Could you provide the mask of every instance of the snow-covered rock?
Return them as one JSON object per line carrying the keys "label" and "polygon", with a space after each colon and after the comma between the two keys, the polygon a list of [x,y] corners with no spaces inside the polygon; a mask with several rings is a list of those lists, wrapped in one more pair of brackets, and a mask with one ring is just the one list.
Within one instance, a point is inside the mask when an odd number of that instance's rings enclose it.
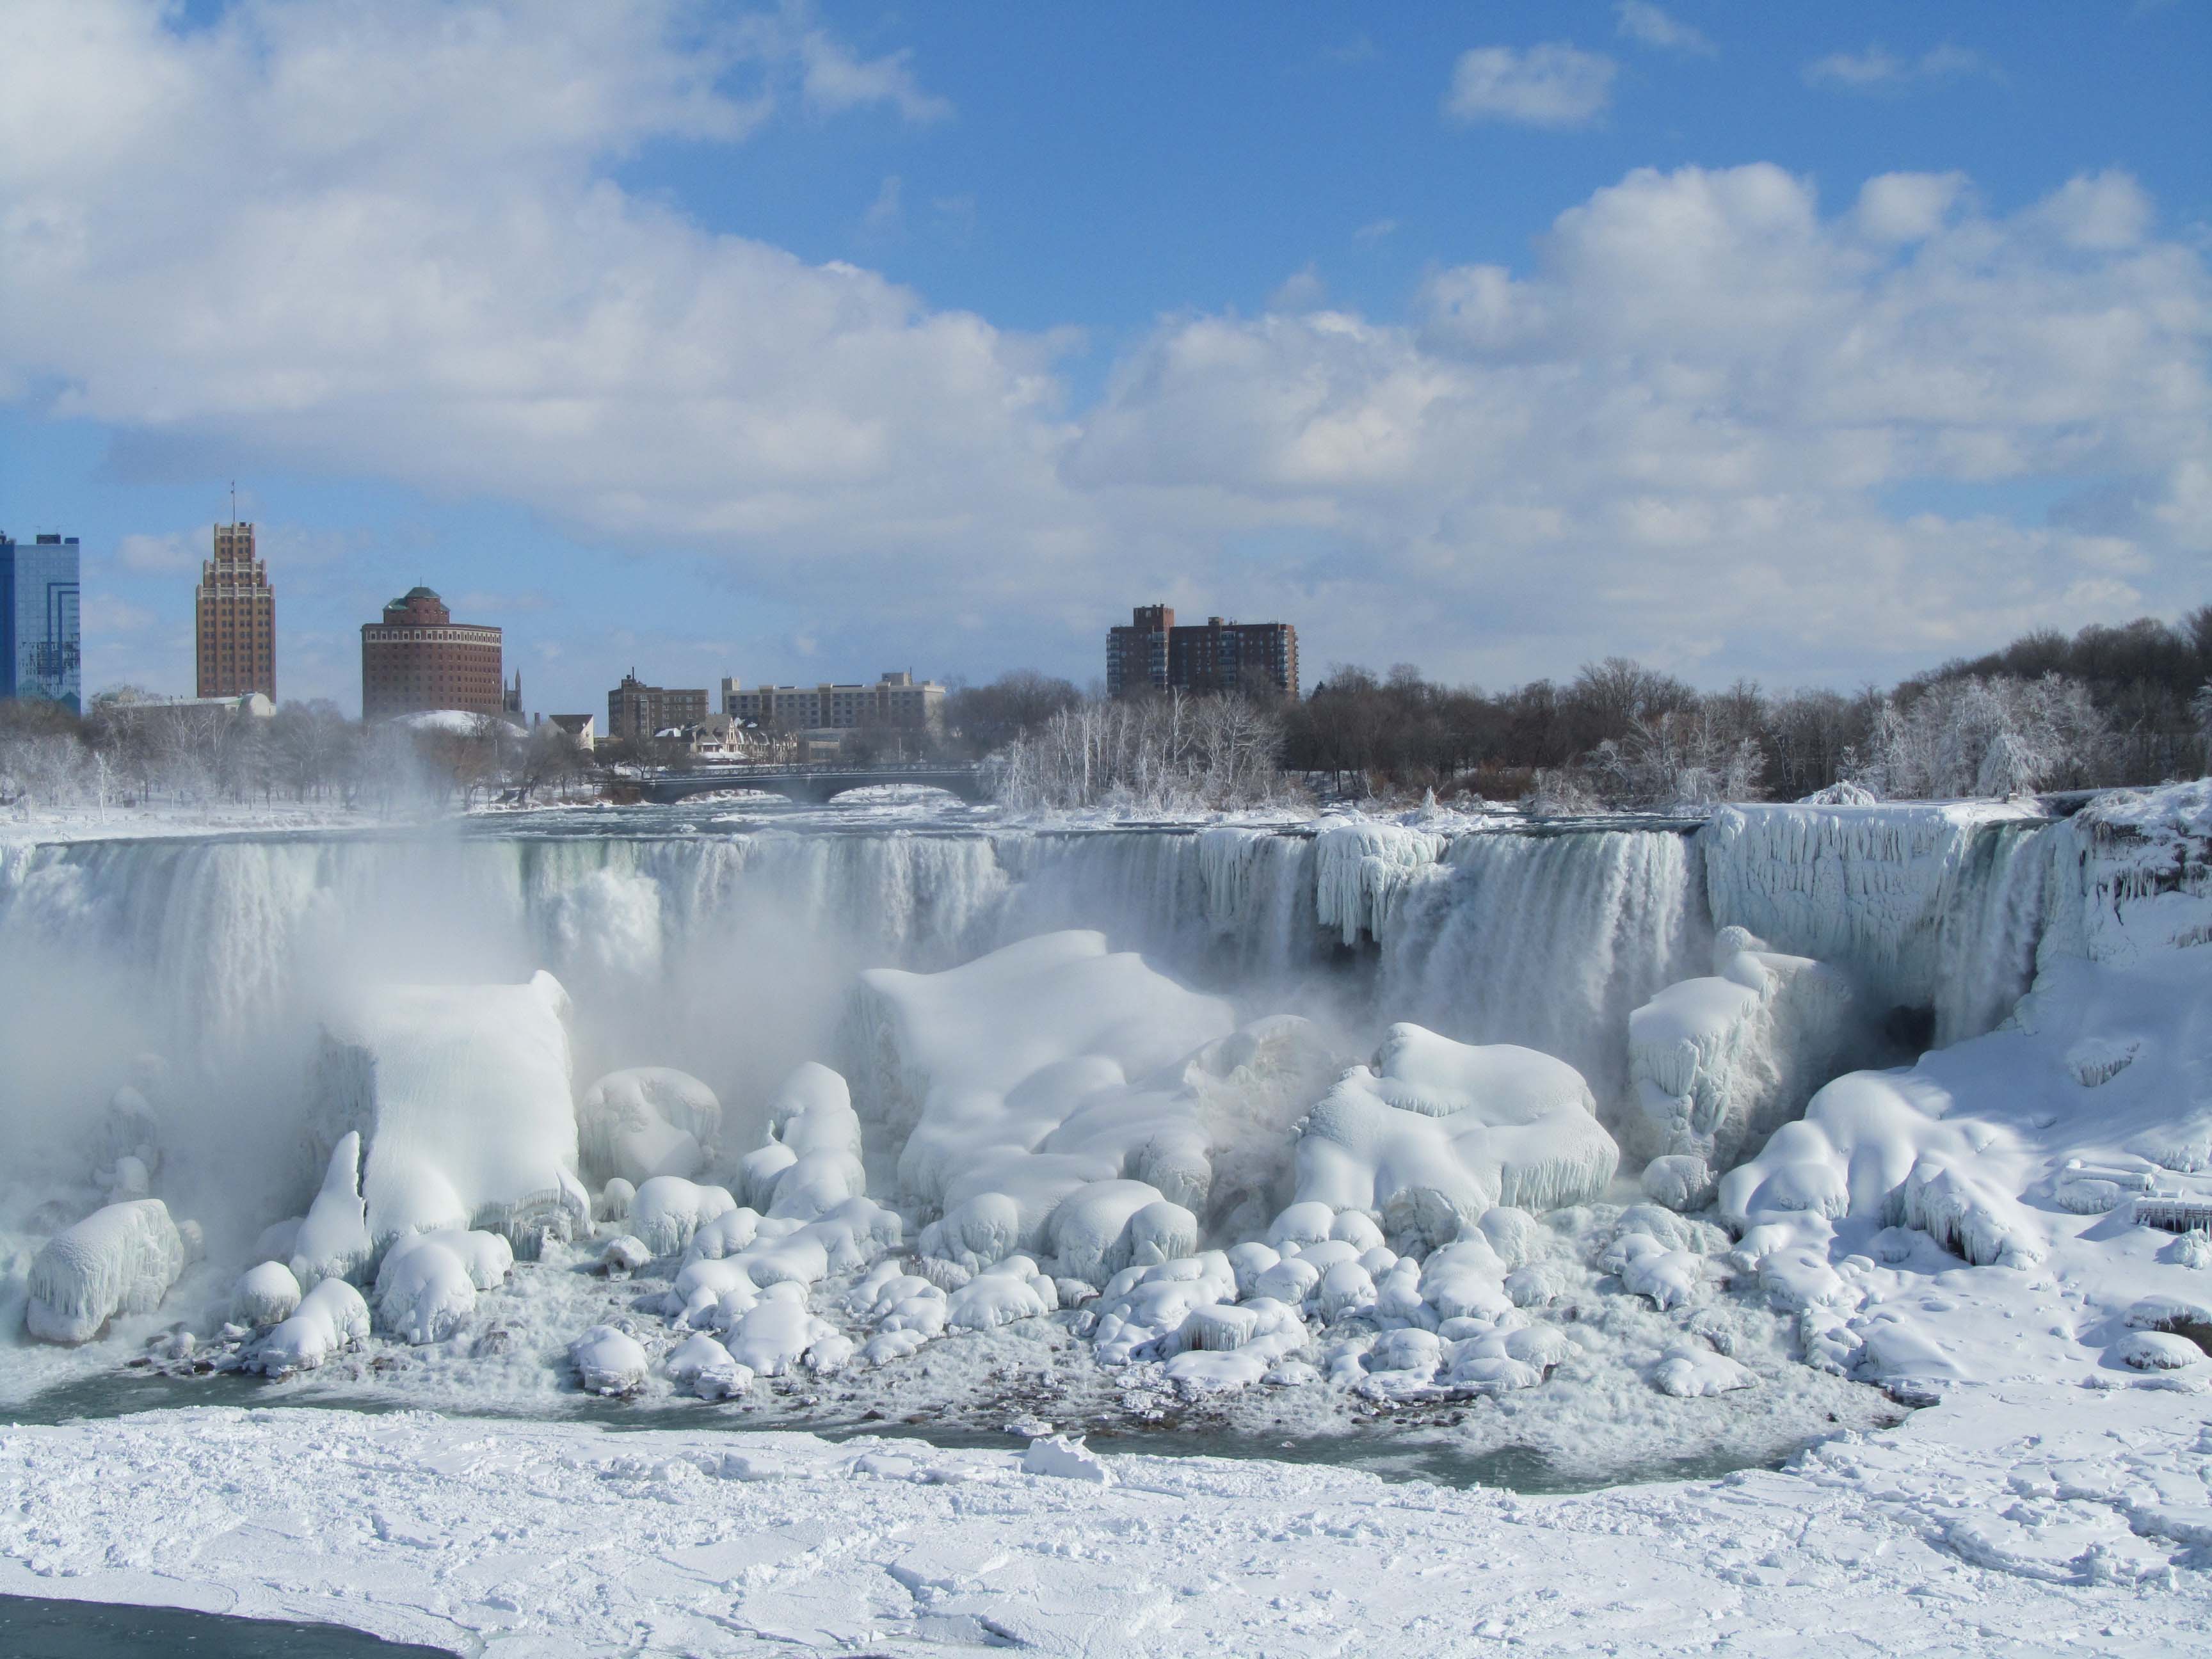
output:
{"label": "snow-covered rock", "polygon": [[234,1292],[231,1306],[232,1320],[250,1328],[264,1328],[279,1323],[295,1311],[302,1297],[301,1287],[288,1266],[282,1261],[268,1261],[252,1267],[240,1276]]}
{"label": "snow-covered rock", "polygon": [[630,1232],[656,1257],[684,1250],[702,1227],[739,1208],[734,1197],[724,1188],[696,1183],[680,1176],[661,1175],[640,1184],[628,1217]]}
{"label": "snow-covered rock", "polygon": [[108,1205],[48,1240],[30,1265],[24,1323],[31,1336],[56,1344],[79,1344],[94,1339],[117,1313],[146,1313],[156,1310],[187,1266],[185,1242],[161,1200],[149,1198]]}
{"label": "snow-covered rock", "polygon": [[1297,1144],[1298,1203],[1379,1213],[1390,1236],[1449,1243],[1495,1205],[1550,1210],[1601,1196],[1618,1164],[1618,1148],[1596,1119],[1589,1090],[1578,1073],[1561,1060],[1512,1045],[1471,1046],[1453,1042],[1413,1024],[1392,1025],[1370,1066],[1353,1067],[1307,1117]]}
{"label": "snow-covered rock", "polygon": [[349,1131],[365,1139],[360,1188],[368,1234],[377,1247],[410,1232],[490,1229],[504,1234],[520,1254],[532,1254],[544,1234],[570,1238],[588,1230],[591,1202],[577,1175],[577,1128],[572,1092],[568,999],[557,981],[542,970],[524,985],[404,986],[363,994],[344,1015],[328,1021],[315,1079],[319,1114],[333,1142]]}
{"label": "snow-covered rock", "polygon": [[644,1384],[648,1361],[642,1346],[629,1334],[612,1325],[602,1324],[592,1327],[568,1346],[568,1357],[577,1374],[580,1384],[586,1393],[609,1396],[632,1394]]}
{"label": "snow-covered rock", "polygon": [[1723,928],[1714,948],[1715,975],[1677,982],[1631,1014],[1629,1066],[1645,1134],[1656,1154],[1700,1159],[1712,1168],[1729,1168],[1782,1123],[1800,1115],[1814,1090],[1834,1075],[1857,1030],[1856,1002],[1847,977],[1810,959],[1769,951],[1744,928]]}
{"label": "snow-covered rock", "polygon": [[369,1309],[358,1290],[343,1279],[333,1277],[323,1279],[307,1291],[295,1311],[248,1350],[248,1365],[274,1378],[319,1367],[333,1356],[368,1339],[371,1328]]}
{"label": "snow-covered rock", "polygon": [[385,1327],[410,1343],[418,1345],[445,1340],[475,1310],[478,1291],[503,1285],[513,1267],[513,1251],[503,1237],[489,1232],[448,1231],[409,1236],[394,1243],[381,1260],[375,1286],[376,1313]]}
{"label": "snow-covered rock", "polygon": [[374,1253],[359,1184],[360,1133],[349,1131],[340,1136],[329,1158],[320,1189],[295,1234],[289,1267],[303,1291],[330,1277],[351,1281],[363,1273]]}

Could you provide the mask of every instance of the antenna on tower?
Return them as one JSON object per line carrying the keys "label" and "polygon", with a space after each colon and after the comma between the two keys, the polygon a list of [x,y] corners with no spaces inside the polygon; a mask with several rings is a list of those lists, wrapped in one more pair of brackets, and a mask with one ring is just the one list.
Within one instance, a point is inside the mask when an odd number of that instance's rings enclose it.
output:
{"label": "antenna on tower", "polygon": [[235,527],[238,522],[236,515],[236,489],[234,479],[230,483],[230,498],[232,511],[232,526]]}

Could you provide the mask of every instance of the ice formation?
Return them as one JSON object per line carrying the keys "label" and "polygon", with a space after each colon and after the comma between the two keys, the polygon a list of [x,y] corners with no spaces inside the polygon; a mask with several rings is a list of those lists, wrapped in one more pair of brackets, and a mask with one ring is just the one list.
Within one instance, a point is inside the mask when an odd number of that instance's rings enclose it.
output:
{"label": "ice formation", "polygon": [[688,1073],[670,1067],[649,1066],[621,1070],[602,1077],[586,1091],[577,1109],[579,1148],[584,1171],[597,1181],[619,1177],[635,1186],[659,1175],[692,1178],[709,1165],[721,1120],[721,1105],[710,1088]]}
{"label": "ice formation", "polygon": [[386,1328],[410,1343],[419,1345],[446,1340],[476,1310],[477,1291],[493,1289],[504,1283],[514,1266],[514,1255],[505,1239],[495,1233],[447,1231],[409,1235],[393,1243],[385,1255],[378,1273],[374,1293],[378,1318]]}
{"label": "ice formation", "polygon": [[[1060,1205],[1077,1201],[1066,1231],[1087,1272],[1118,1254],[1124,1259],[1195,1247],[1194,1206],[1203,1205],[1212,1186],[1208,1139],[1198,1097],[1178,1073],[1195,1052],[1233,1032],[1236,1019],[1225,1003],[1190,992],[1129,953],[1110,954],[1102,934],[1072,931],[1024,941],[943,974],[869,971],[854,1001],[852,1026],[872,1116],[905,1136],[898,1164],[901,1189],[931,1219],[921,1249],[973,1273],[1018,1252],[1048,1254]],[[1118,1229],[1110,1239],[1099,1231],[1109,1218]]]}
{"label": "ice formation", "polygon": [[273,1377],[317,1369],[337,1353],[367,1340],[372,1332],[369,1310],[359,1291],[341,1278],[326,1278],[306,1292],[294,1312],[259,1340],[249,1352],[251,1366]]}
{"label": "ice formation", "polygon": [[348,1019],[331,1022],[317,1073],[319,1116],[335,1142],[351,1132],[367,1138],[360,1187],[368,1237],[377,1249],[405,1233],[490,1228],[504,1234],[520,1254],[533,1253],[545,1233],[565,1238],[588,1229],[590,1201],[577,1176],[577,1129],[571,1091],[568,999],[557,981],[541,970],[525,985],[397,987],[366,994]]}
{"label": "ice formation", "polygon": [[25,1325],[32,1335],[52,1343],[76,1344],[92,1340],[117,1313],[145,1313],[158,1308],[186,1266],[187,1243],[161,1200],[148,1198],[106,1206],[52,1238],[39,1253],[30,1267]]}
{"label": "ice formation", "polygon": [[[1760,941],[1740,927],[1723,928],[1714,945],[1714,975],[1673,985],[1630,1015],[1630,1072],[1651,1155],[1695,1158],[1710,1169],[1730,1167],[1783,1123],[1801,1115],[1813,1091],[1833,1075],[1858,1034],[1851,987],[1842,974],[1810,959],[1767,951]],[[1686,1203],[1698,1183],[1684,1182]]]}
{"label": "ice formation", "polygon": [[1618,1164],[1619,1149],[1597,1121],[1590,1091],[1578,1073],[1561,1060],[1513,1045],[1471,1046],[1453,1042],[1409,1023],[1392,1026],[1370,1066],[1354,1067],[1310,1113],[1297,1139],[1297,1201],[1378,1214],[1388,1234],[1449,1243],[1486,1210],[1501,1204],[1551,1210],[1601,1197]]}
{"label": "ice formation", "polygon": [[339,1137],[331,1152],[319,1189],[305,1218],[297,1224],[291,1240],[290,1272],[303,1291],[330,1277],[351,1281],[365,1270],[374,1251],[360,1189],[361,1135],[349,1130]]}
{"label": "ice formation", "polygon": [[249,1328],[262,1328],[281,1322],[296,1310],[303,1296],[299,1282],[289,1268],[281,1261],[265,1261],[247,1270],[240,1278],[234,1293],[231,1309],[232,1319]]}

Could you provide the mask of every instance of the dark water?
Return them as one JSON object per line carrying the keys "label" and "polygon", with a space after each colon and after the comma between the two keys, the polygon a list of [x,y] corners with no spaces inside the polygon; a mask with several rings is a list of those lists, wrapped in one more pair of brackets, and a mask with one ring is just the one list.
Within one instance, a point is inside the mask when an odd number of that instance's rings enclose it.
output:
{"label": "dark water", "polygon": [[[1534,1494],[1574,1493],[1632,1484],[1715,1479],[1747,1468],[1779,1468],[1812,1440],[1645,1458],[1626,1467],[1565,1468],[1529,1447],[1513,1445],[1472,1450],[1443,1431],[1408,1423],[1387,1430],[1286,1437],[1204,1423],[1147,1424],[1133,1419],[1124,1423],[1091,1422],[1076,1425],[1099,1454],[1253,1460],[1360,1470],[1389,1481],[1417,1481],[1457,1488],[1484,1487]],[[941,1449],[1015,1450],[1025,1437],[1002,1427],[943,1418],[919,1424],[887,1419],[842,1418],[816,1411],[678,1401],[649,1404],[576,1396],[558,1408],[455,1410],[441,1402],[428,1407],[448,1418],[519,1421],[581,1421],[616,1433],[659,1430],[806,1432],[834,1443],[870,1437],[917,1441]],[[0,1409],[0,1422],[51,1425],[189,1407],[351,1411],[376,1414],[426,1408],[424,1401],[391,1392],[295,1389],[234,1372],[194,1377],[126,1370],[81,1379]],[[1905,1415],[1899,1411],[1882,1416],[1883,1425]]]}
{"label": "dark water", "polygon": [[234,1618],[169,1608],[153,1608],[0,1595],[0,1652],[11,1659],[185,1659],[201,1655],[235,1659],[448,1659],[447,1650],[387,1643],[341,1626]]}

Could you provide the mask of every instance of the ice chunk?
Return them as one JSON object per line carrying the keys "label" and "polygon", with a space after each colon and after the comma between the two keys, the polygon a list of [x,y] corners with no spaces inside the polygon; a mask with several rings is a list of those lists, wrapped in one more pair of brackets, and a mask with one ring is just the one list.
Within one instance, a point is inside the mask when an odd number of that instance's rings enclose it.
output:
{"label": "ice chunk", "polygon": [[305,1291],[327,1277],[351,1281],[365,1270],[374,1251],[359,1186],[360,1133],[350,1130],[339,1138],[330,1156],[321,1188],[295,1235],[290,1262],[291,1272]]}
{"label": "ice chunk", "polygon": [[345,1280],[334,1277],[323,1279],[307,1291],[296,1310],[249,1351],[248,1365],[274,1378],[319,1367],[335,1354],[367,1340],[370,1333],[369,1310],[359,1291]]}
{"label": "ice chunk", "polygon": [[576,1112],[580,1152],[585,1171],[600,1179],[620,1178],[636,1185],[657,1176],[696,1176],[709,1162],[721,1119],[720,1103],[709,1086],[683,1071],[657,1066],[619,1070],[601,1078],[587,1090]]}
{"label": "ice chunk", "polygon": [[1381,1213],[1389,1233],[1435,1244],[1451,1241],[1494,1205],[1551,1209],[1592,1200],[1603,1194],[1618,1164],[1618,1148],[1597,1121],[1589,1088],[1575,1068],[1547,1055],[1510,1045],[1474,1046],[1458,1043],[1414,1024],[1392,1025],[1370,1066],[1354,1066],[1310,1114],[1297,1143],[1297,1202]]}
{"label": "ice chunk", "polygon": [[627,1395],[635,1392],[645,1382],[647,1364],[644,1348],[632,1335],[612,1325],[602,1324],[591,1328],[571,1344],[567,1355],[585,1392],[606,1396]]}
{"label": "ice chunk", "polygon": [[623,1234],[609,1239],[601,1253],[601,1265],[610,1277],[625,1277],[642,1270],[653,1259],[653,1253],[642,1242],[632,1235]]}
{"label": "ice chunk", "polygon": [[351,1129],[366,1138],[360,1186],[369,1236],[379,1247],[407,1232],[487,1228],[502,1232],[519,1253],[533,1254],[544,1234],[569,1238],[588,1229],[590,1200],[576,1175],[577,1133],[572,1092],[568,997],[556,979],[540,971],[527,984],[394,988],[366,994],[347,1016],[328,1024],[315,1077],[320,1115],[333,1139]]}
{"label": "ice chunk", "polygon": [[281,1322],[296,1310],[303,1294],[296,1279],[283,1261],[264,1261],[242,1274],[233,1294],[232,1317],[239,1324],[260,1329]]}
{"label": "ice chunk", "polygon": [[49,1240],[31,1264],[25,1320],[31,1336],[54,1343],[77,1344],[92,1340],[117,1313],[147,1313],[157,1309],[187,1264],[185,1243],[161,1200],[141,1199],[104,1206]]}
{"label": "ice chunk", "polygon": [[1080,1438],[1056,1434],[1033,1439],[1024,1456],[1022,1467],[1024,1474],[1077,1480],[1105,1486],[1115,1483],[1115,1474],[1100,1456],[1087,1447]]}
{"label": "ice chunk", "polygon": [[640,1186],[629,1218],[633,1233],[654,1255],[670,1255],[686,1249],[700,1228],[739,1208],[735,1200],[724,1188],[698,1184],[680,1176],[665,1176],[649,1179]]}
{"label": "ice chunk", "polygon": [[1346,945],[1358,945],[1362,936],[1381,939],[1386,918],[1401,890],[1437,865],[1449,842],[1441,834],[1384,822],[1355,817],[1325,820],[1315,838],[1316,918],[1322,927],[1336,929]]}

